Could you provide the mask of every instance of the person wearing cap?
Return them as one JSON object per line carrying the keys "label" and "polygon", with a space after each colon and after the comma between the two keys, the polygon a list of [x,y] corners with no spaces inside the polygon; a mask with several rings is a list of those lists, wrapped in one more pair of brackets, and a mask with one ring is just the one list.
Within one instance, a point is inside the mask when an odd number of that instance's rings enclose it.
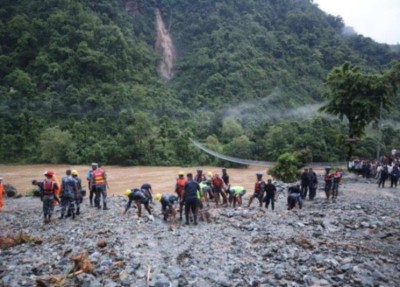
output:
{"label": "person wearing cap", "polygon": [[316,196],[316,192],[318,184],[318,179],[316,174],[311,167],[310,167],[308,171],[308,175],[309,193],[309,200],[314,200],[315,196]]}
{"label": "person wearing cap", "polygon": [[259,173],[256,173],[257,181],[256,181],[253,195],[251,196],[248,205],[248,207],[250,207],[253,200],[256,198],[258,199],[260,207],[262,207],[263,193],[264,195],[265,186],[265,182],[262,178],[262,176],[263,176],[261,172],[257,172]]}
{"label": "person wearing cap", "polygon": [[195,182],[199,183],[206,180],[206,177],[203,173],[203,169],[201,168],[197,168],[197,172],[195,176],[194,177],[194,181],[197,181]]}
{"label": "person wearing cap", "polygon": [[82,203],[83,197],[83,196],[85,192],[82,188],[82,181],[79,177],[78,171],[76,170],[72,170],[71,173],[72,176],[75,181],[76,181],[78,193],[77,191],[75,195],[76,214],[76,215],[80,215],[80,204]]}
{"label": "person wearing cap", "polygon": [[5,194],[5,188],[4,190],[3,180],[1,176],[0,179],[0,212],[1,212],[3,207]]}
{"label": "person wearing cap", "polygon": [[123,213],[124,216],[128,210],[131,206],[132,202],[134,202],[138,209],[138,216],[141,217],[141,205],[143,204],[150,216],[151,214],[151,210],[149,205],[150,199],[148,196],[146,196],[145,192],[140,189],[134,188],[132,189],[127,189],[124,193],[124,195],[128,197],[129,199],[127,204]]}
{"label": "person wearing cap", "polygon": [[45,178],[41,183],[40,187],[41,193],[41,200],[43,203],[43,205],[44,223],[50,223],[52,215],[54,210],[54,206],[53,201],[57,199],[56,190],[60,190],[58,185],[53,179],[54,172],[52,171],[48,171],[44,173],[45,177]]}
{"label": "person wearing cap", "polygon": [[184,187],[186,183],[186,179],[184,177],[184,173],[183,171],[179,171],[178,174],[178,178],[176,181],[175,189],[175,193],[177,194],[179,201],[179,213],[180,215],[179,220],[182,220],[183,208],[184,203],[183,199]]}
{"label": "person wearing cap", "polygon": [[236,204],[240,207],[242,204],[242,197],[245,195],[246,191],[244,187],[242,186],[232,186],[228,185],[227,190],[228,195],[229,193],[229,203],[230,207],[233,203],[233,208],[237,207],[236,206]]}
{"label": "person wearing cap", "polygon": [[273,184],[271,179],[268,179],[266,184],[265,187],[265,192],[266,194],[263,200],[265,203],[265,207],[267,210],[270,203],[271,203],[272,212],[273,210],[274,212],[274,207],[276,191],[277,191],[275,185]]}
{"label": "person wearing cap", "polygon": [[183,198],[185,206],[185,217],[186,221],[185,224],[189,226],[189,213],[191,212],[193,216],[195,226],[197,223],[198,196],[200,192],[200,188],[199,183],[193,180],[193,176],[191,172],[186,175],[187,180],[184,187],[184,191]]}
{"label": "person wearing cap", "polygon": [[164,222],[168,220],[170,214],[175,222],[176,215],[176,211],[175,207],[180,199],[177,196],[169,194],[163,194],[158,193],[157,195],[156,193],[155,199],[161,203],[163,218]]}
{"label": "person wearing cap", "polygon": [[328,165],[326,168],[325,166],[325,171],[324,180],[325,184],[324,189],[326,197],[326,200],[329,200],[331,192],[333,181],[333,175],[330,171],[331,168]]}
{"label": "person wearing cap", "polygon": [[61,196],[61,212],[60,219],[63,219],[66,214],[66,212],[71,215],[74,220],[75,216],[75,198],[77,193],[79,192],[77,182],[72,176],[72,172],[71,169],[67,169],[66,172],[66,176],[63,177],[61,185],[62,185],[60,198]]}

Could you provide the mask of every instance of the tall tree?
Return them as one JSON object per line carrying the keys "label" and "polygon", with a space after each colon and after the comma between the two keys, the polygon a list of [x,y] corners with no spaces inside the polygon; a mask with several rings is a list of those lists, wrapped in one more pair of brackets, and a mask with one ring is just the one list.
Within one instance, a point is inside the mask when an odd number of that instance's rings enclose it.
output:
{"label": "tall tree", "polygon": [[320,110],[339,117],[342,121],[345,117],[348,121],[348,151],[347,158],[350,159],[353,152],[353,143],[359,141],[363,134],[367,125],[373,121],[377,121],[381,115],[382,109],[390,110],[391,104],[391,98],[394,93],[393,87],[387,73],[381,74],[367,74],[362,72],[360,68],[347,62],[339,67],[335,67],[328,75],[325,84],[329,90],[323,95],[328,101]]}

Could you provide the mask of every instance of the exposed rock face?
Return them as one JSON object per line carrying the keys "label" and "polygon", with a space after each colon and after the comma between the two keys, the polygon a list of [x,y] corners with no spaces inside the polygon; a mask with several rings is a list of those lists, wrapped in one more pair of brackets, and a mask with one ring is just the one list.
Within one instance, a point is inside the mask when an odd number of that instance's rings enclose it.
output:
{"label": "exposed rock face", "polygon": [[156,34],[157,34],[155,47],[161,54],[162,58],[159,64],[159,71],[162,77],[167,80],[171,79],[173,75],[173,68],[176,58],[175,48],[172,40],[168,31],[165,26],[159,8],[155,9],[156,19]]}
{"label": "exposed rock face", "polygon": [[139,5],[137,0],[125,0],[125,10],[131,14],[134,15],[138,15],[140,12]]}

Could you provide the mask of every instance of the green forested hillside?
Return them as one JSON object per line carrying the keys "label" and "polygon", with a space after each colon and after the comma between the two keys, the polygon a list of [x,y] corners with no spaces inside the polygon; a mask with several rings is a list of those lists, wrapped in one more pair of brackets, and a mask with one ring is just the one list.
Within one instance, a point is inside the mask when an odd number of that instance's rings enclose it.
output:
{"label": "green forested hillside", "polygon": [[[341,136],[346,126],[336,120],[318,117],[313,118],[313,112],[322,100],[323,82],[330,69],[347,61],[362,66],[365,71],[381,71],[388,67],[391,61],[399,58],[399,52],[361,36],[341,36],[344,24],[340,18],[327,15],[307,0],[226,0],[222,1],[202,0],[160,0],[156,1],[134,0],[67,0],[19,1],[3,0],[0,9],[0,158],[1,162],[50,162],[83,163],[97,161],[108,164],[156,164],[161,165],[219,163],[191,147],[186,137],[192,135],[203,140],[214,150],[241,157],[274,161],[281,152],[308,149],[316,161],[339,160],[345,158],[341,151]],[[158,74],[157,66],[161,56],[155,48],[155,8],[160,10],[175,46],[176,60],[173,79],[166,81]],[[359,148],[359,155],[371,156],[375,149],[372,138],[366,138]],[[399,140],[391,137],[384,140],[388,149]],[[128,4],[135,6],[135,11],[125,9]]]}

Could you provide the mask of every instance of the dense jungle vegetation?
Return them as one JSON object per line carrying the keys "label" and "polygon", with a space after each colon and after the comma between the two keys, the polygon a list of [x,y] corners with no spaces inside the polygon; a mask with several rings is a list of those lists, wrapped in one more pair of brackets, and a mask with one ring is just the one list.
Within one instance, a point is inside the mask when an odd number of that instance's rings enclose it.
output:
{"label": "dense jungle vegetation", "polygon": [[[0,162],[23,163],[41,162],[78,164],[96,161],[106,164],[140,165],[166,165],[223,164],[218,160],[210,157],[190,144],[188,136],[202,140],[211,149],[231,156],[262,160],[276,160],[281,153],[306,150],[313,161],[339,161],[345,159],[343,144],[347,128],[346,123],[318,112],[326,88],[324,81],[331,70],[347,61],[362,68],[365,73],[380,73],[389,68],[392,61],[400,58],[399,47],[381,44],[357,34],[347,35],[342,34],[345,25],[341,18],[324,13],[310,0],[193,0],[130,0],[138,9],[133,13],[126,10],[124,0],[46,0],[38,1],[18,0],[3,0],[0,9]],[[157,66],[161,56],[155,49],[155,8],[159,8],[175,45],[177,53],[173,79],[164,81],[158,73]],[[374,158],[376,150],[376,125],[371,125],[355,149],[356,155]],[[393,147],[399,147],[400,133],[395,125],[384,124],[382,151],[387,152]],[[394,109],[390,114],[384,110],[384,115],[394,122],[400,120],[400,113]]]}

